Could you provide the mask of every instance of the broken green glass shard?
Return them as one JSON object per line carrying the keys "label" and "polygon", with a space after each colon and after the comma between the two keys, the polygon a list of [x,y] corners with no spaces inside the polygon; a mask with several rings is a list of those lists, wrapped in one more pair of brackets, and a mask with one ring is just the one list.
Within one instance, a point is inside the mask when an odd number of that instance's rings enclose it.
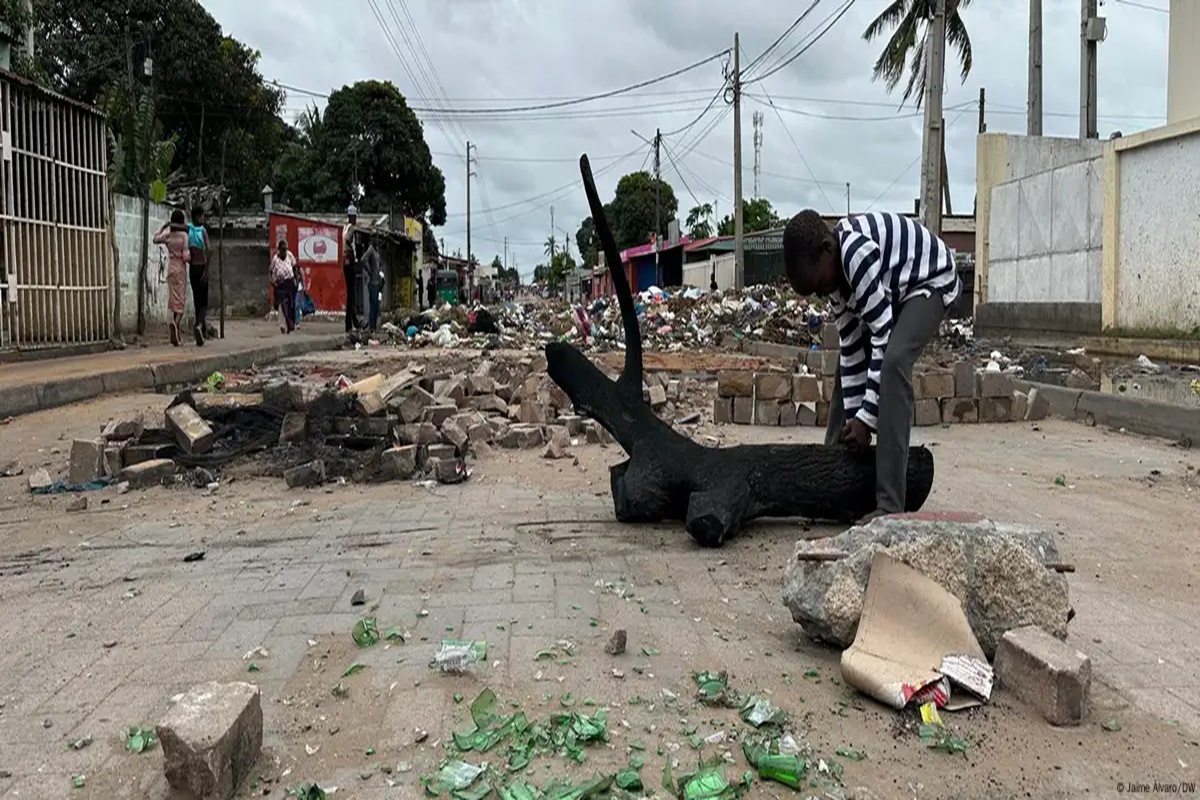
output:
{"label": "broken green glass shard", "polygon": [[533,786],[525,783],[516,783],[506,786],[499,786],[495,788],[500,800],[542,800],[543,796],[540,790]]}
{"label": "broken green glass shard", "polygon": [[379,640],[379,634],[377,625],[377,621],[375,617],[364,617],[356,622],[352,630],[352,637],[356,644],[361,647],[367,647],[376,644]]}
{"label": "broken green glass shard", "polygon": [[636,769],[631,767],[622,770],[617,773],[615,777],[615,782],[617,786],[623,790],[633,792],[642,790],[643,786],[640,776]]}
{"label": "broken green glass shard", "polygon": [[151,748],[157,742],[154,730],[149,728],[134,727],[124,728],[123,735],[125,741],[125,745],[127,750],[134,753],[141,753]]}
{"label": "broken green glass shard", "polygon": [[756,728],[766,725],[780,725],[786,722],[786,714],[775,706],[770,700],[760,695],[751,695],[742,705],[740,715],[744,721]]}
{"label": "broken green glass shard", "polygon": [[865,752],[855,749],[842,747],[836,749],[835,754],[852,761],[860,761],[866,758]]}
{"label": "broken green glass shard", "polygon": [[697,700],[701,703],[708,706],[727,705],[732,696],[728,686],[728,678],[726,672],[714,673],[708,671],[694,674],[694,680],[697,687]]}
{"label": "broken green glass shard", "polygon": [[359,662],[354,662],[346,668],[342,674],[342,677],[347,677],[352,675],[365,668],[366,665]]}
{"label": "broken green glass shard", "polygon": [[404,632],[398,627],[392,627],[387,629],[383,637],[389,641],[396,642],[403,644],[406,638]]}
{"label": "broken green glass shard", "polygon": [[295,798],[298,800],[327,800],[327,795],[323,788],[313,782],[312,784],[302,784],[294,787],[288,790],[286,796],[289,798]]}
{"label": "broken green glass shard", "polygon": [[743,753],[746,759],[756,770],[763,780],[776,782],[797,790],[801,789],[801,783],[808,766],[808,762],[793,754],[783,754],[778,752],[778,741],[772,741],[768,746],[759,741],[747,740],[743,742]]}

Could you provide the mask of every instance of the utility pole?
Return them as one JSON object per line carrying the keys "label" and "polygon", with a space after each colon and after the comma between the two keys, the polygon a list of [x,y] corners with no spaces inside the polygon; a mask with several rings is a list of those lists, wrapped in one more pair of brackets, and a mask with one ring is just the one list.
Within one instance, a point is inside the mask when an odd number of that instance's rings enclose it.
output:
{"label": "utility pole", "polygon": [[472,256],[471,245],[471,178],[476,174],[472,171],[471,167],[474,162],[472,156],[472,152],[474,146],[468,140],[466,144],[467,164],[466,195],[466,253],[467,269],[468,275],[471,271],[471,260]]}
{"label": "utility pole", "polygon": [[200,109],[200,116],[197,159],[197,173],[202,179],[203,175],[203,152],[204,140],[205,114],[205,105],[202,101]]}
{"label": "utility pole", "polygon": [[503,267],[507,274],[507,267],[508,245],[508,238],[506,235],[504,238]]}
{"label": "utility pole", "polygon": [[1106,20],[1097,16],[1098,5],[1097,0],[1081,0],[1081,64],[1080,87],[1080,140],[1098,138],[1097,117],[1097,57],[1098,43],[1106,37]]}
{"label": "utility pole", "polygon": [[942,121],[941,152],[941,165],[940,178],[942,193],[945,204],[945,214],[949,215],[953,213],[950,192],[950,184],[948,172],[948,161],[946,153],[945,133],[945,122],[943,117]]}
{"label": "utility pole", "polygon": [[1043,25],[1042,0],[1029,0],[1028,83],[1027,90],[1027,136],[1041,136],[1043,132],[1043,108],[1042,104],[1043,82],[1042,64],[1043,60]]}
{"label": "utility pole", "polygon": [[924,146],[922,172],[921,208],[924,225],[935,235],[941,234],[942,208],[940,185],[942,173],[942,144],[943,128],[942,93],[944,77],[945,35],[945,16],[946,0],[935,0],[934,16],[929,26],[926,82]]}
{"label": "utility pole", "polygon": [[552,268],[554,257],[556,252],[555,217],[554,208],[552,204],[550,207],[550,230],[551,234],[550,239],[551,250],[550,255],[551,266]]}
{"label": "utility pole", "polygon": [[[35,33],[33,24],[29,24],[24,32],[25,34],[25,49],[27,57],[32,63],[35,57]],[[33,0],[23,0],[23,9],[30,18],[33,14]]]}
{"label": "utility pole", "polygon": [[978,133],[985,133],[987,129],[985,112],[986,104],[986,92],[984,87],[980,87],[978,105]]}
{"label": "utility pole", "polygon": [[741,127],[741,88],[740,65],[740,45],[739,34],[735,31],[733,47],[733,69],[732,74],[734,130],[733,134],[734,148],[734,204],[735,272],[735,287],[739,289],[744,288],[745,283],[744,264],[744,248],[742,166]]}
{"label": "utility pole", "polygon": [[655,153],[654,157],[655,179],[655,229],[654,233],[655,273],[655,280],[657,285],[661,285],[662,277],[659,261],[659,252],[661,248],[661,234],[662,230],[661,219],[661,165],[660,154],[662,138],[660,129],[656,129],[654,143]]}
{"label": "utility pole", "polygon": [[851,216],[851,186],[850,182],[846,182],[846,209],[847,217]]}
{"label": "utility pole", "polygon": [[219,302],[219,332],[220,338],[225,339],[225,311],[226,307],[224,291],[224,244],[226,193],[225,188],[225,177],[226,149],[228,134],[227,129],[221,139],[220,191],[219,202],[220,215],[219,250],[218,292]]}

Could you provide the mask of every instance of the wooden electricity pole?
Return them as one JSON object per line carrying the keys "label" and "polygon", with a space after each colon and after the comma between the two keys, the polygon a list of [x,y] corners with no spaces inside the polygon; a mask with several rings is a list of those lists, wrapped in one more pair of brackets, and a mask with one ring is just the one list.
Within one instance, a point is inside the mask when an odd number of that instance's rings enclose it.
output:
{"label": "wooden electricity pole", "polygon": [[935,0],[935,12],[929,26],[926,83],[924,145],[922,172],[921,208],[924,225],[935,235],[940,235],[942,216],[941,180],[943,172],[943,137],[944,133],[942,91],[944,79],[945,35],[945,16],[946,0]]}

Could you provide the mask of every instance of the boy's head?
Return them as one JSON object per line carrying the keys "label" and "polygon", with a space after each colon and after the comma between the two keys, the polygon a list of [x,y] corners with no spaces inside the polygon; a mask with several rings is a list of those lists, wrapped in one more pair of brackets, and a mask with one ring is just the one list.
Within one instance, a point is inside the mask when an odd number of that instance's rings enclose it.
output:
{"label": "boy's head", "polygon": [[787,278],[794,290],[801,295],[828,295],[837,289],[839,272],[836,237],[816,210],[806,209],[795,215],[786,226],[783,237],[784,265]]}

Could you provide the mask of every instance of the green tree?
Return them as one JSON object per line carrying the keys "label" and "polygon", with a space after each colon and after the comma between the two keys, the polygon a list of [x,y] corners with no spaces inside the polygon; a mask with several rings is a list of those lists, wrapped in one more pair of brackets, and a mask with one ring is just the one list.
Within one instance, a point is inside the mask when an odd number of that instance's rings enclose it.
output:
{"label": "green tree", "polygon": [[557,243],[555,235],[550,235],[546,240],[544,244],[544,255],[548,258],[552,258],[557,251]]}
{"label": "green tree", "polygon": [[713,208],[709,202],[690,208],[686,221],[686,226],[688,230],[688,236],[693,239],[704,239],[712,236],[712,224]]}
{"label": "green tree", "polygon": [[38,46],[36,50],[37,65],[51,88],[79,101],[95,104],[118,83],[132,94],[131,80],[146,85],[148,80],[142,73],[143,60],[152,56],[157,115],[162,123],[165,139],[176,138],[175,163],[188,176],[219,177],[222,146],[224,143],[226,182],[236,203],[257,203],[282,144],[286,125],[279,119],[284,92],[266,84],[258,71],[259,53],[224,35],[217,21],[195,0],[36,0]]}
{"label": "green tree", "polygon": [[108,119],[109,179],[114,192],[148,198],[160,203],[165,199],[176,152],[177,136],[164,137],[163,127],[155,112],[155,104],[149,90],[141,89],[133,96],[118,84],[114,84],[108,93],[100,98],[98,105]]}
{"label": "green tree", "polygon": [[[287,147],[276,166],[277,193],[288,204],[300,210],[337,210],[352,201],[356,187],[361,185],[364,195],[356,202],[362,210],[382,213],[399,211],[421,221],[427,229],[446,223],[445,179],[433,162],[420,122],[393,83],[365,81],[332,92],[323,115],[311,109],[299,120],[297,141]],[[425,249],[437,253],[436,245],[430,232],[425,241]]]}
{"label": "green tree", "polygon": [[[744,233],[754,233],[781,227],[783,222],[773,209],[769,201],[764,198],[755,198],[751,200],[743,200],[743,227]],[[728,215],[722,219],[718,228],[718,235],[725,236],[735,235],[733,215]]]}
{"label": "green tree", "polygon": [[661,236],[665,236],[668,222],[677,216],[678,206],[675,194],[671,186],[664,181],[657,180],[645,170],[624,175],[618,183],[613,200],[608,208],[610,222],[618,247],[623,249],[646,243],[651,232],[655,231],[656,209],[656,195],[659,205],[658,217],[662,225],[657,232]]}
{"label": "green tree", "polygon": [[568,251],[564,250],[555,253],[551,260],[547,275],[547,280],[550,286],[557,288],[562,287],[571,273],[577,266],[575,261]]}
{"label": "green tree", "polygon": [[584,266],[593,267],[598,263],[598,251],[599,243],[596,235],[594,222],[591,215],[583,219],[575,235],[576,243]]}
{"label": "green tree", "polygon": [[[872,41],[885,35],[890,31],[890,36],[873,67],[872,75],[874,80],[882,80],[890,93],[898,86],[908,61],[909,77],[902,97],[901,105],[913,98],[918,109],[922,105],[926,86],[926,58],[928,30],[934,15],[935,0],[891,0],[886,7],[866,28],[862,38]],[[957,52],[962,78],[965,83],[972,66],[972,46],[966,27],[959,13],[970,4],[971,0],[946,0],[945,16],[946,42]]]}

